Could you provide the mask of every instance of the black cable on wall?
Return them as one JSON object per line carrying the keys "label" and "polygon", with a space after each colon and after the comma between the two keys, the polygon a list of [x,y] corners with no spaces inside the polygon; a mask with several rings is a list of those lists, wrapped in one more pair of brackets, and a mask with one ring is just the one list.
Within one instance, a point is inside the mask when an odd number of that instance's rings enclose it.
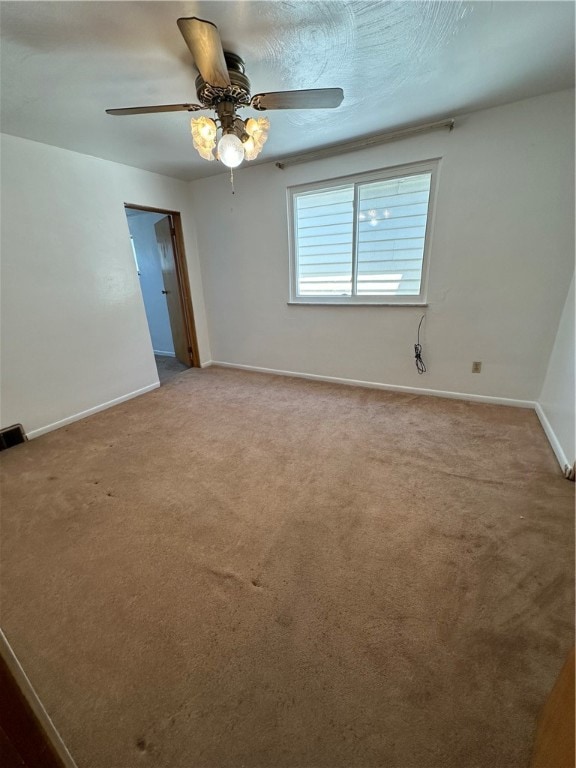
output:
{"label": "black cable on wall", "polygon": [[418,327],[417,338],[417,342],[414,346],[415,356],[415,362],[418,374],[424,374],[427,370],[426,366],[421,356],[422,351],[422,347],[420,343],[420,329],[425,316],[424,314],[420,320]]}

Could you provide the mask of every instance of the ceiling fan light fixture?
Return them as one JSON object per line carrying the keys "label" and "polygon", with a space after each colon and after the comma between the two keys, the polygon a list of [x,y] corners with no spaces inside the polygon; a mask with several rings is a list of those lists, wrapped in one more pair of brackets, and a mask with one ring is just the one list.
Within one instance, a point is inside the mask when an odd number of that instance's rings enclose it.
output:
{"label": "ceiling fan light fixture", "polygon": [[246,122],[245,129],[249,136],[244,145],[246,159],[250,161],[255,159],[260,153],[268,137],[270,123],[267,118],[249,118]]}
{"label": "ceiling fan light fixture", "polygon": [[223,164],[230,168],[235,168],[239,166],[244,159],[244,146],[239,138],[233,133],[227,133],[222,136],[218,143],[218,157]]}
{"label": "ceiling fan light fixture", "polygon": [[213,151],[216,145],[217,126],[214,120],[204,116],[191,119],[191,132],[193,140],[193,145],[201,157],[207,160],[214,160],[214,156]]}
{"label": "ceiling fan light fixture", "polygon": [[[177,19],[178,27],[191,54],[198,73],[196,80],[196,93],[199,103],[161,104],[143,107],[125,107],[105,110],[110,115],[138,115],[168,112],[197,112],[211,108],[216,114],[216,120],[206,117],[193,118],[190,125],[194,147],[200,156],[206,160],[220,160],[229,168],[236,168],[245,160],[256,160],[268,138],[269,120],[265,117],[251,118],[245,122],[235,114],[238,108],[248,107],[262,113],[270,109],[333,109],[340,106],[345,95],[341,88],[316,88],[293,91],[273,91],[251,95],[250,81],[246,75],[243,59],[233,52],[224,50],[218,29],[211,21],[191,16]],[[215,152],[219,132],[221,137]]]}
{"label": "ceiling fan light fixture", "polygon": [[240,56],[223,48],[219,32],[215,24],[197,17],[182,17],[177,20],[178,27],[191,54],[198,73],[195,83],[199,103],[185,103],[106,109],[107,113],[113,115],[129,115],[174,112],[195,112],[212,109],[216,114],[216,120],[203,116],[191,119],[191,131],[194,147],[202,158],[211,161],[217,159],[230,169],[238,167],[244,159],[253,160],[260,154],[268,137],[269,123],[267,117],[251,118],[245,121],[237,116],[237,109],[248,107],[259,112],[270,110],[311,109],[337,108],[341,103],[344,95],[341,88],[302,89],[291,91],[268,92],[251,95],[250,81],[245,73],[244,62]]}

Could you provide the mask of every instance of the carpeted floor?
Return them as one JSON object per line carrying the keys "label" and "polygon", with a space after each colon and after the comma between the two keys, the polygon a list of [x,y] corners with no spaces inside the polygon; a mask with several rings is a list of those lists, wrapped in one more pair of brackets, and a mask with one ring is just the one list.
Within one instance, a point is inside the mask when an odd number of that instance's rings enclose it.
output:
{"label": "carpeted floor", "polygon": [[181,373],[190,369],[186,366],[174,357],[159,355],[155,355],[155,361],[161,386],[180,373]]}
{"label": "carpeted floor", "polygon": [[2,627],[81,768],[526,768],[537,715],[573,641],[573,484],[564,480],[533,411],[399,394],[215,368],[182,373],[160,389],[2,453]]}

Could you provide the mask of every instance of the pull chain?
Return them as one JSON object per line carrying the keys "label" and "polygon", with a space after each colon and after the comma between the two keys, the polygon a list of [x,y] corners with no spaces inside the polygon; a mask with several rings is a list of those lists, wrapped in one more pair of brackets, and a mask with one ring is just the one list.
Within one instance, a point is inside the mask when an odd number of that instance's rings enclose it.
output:
{"label": "pull chain", "polygon": [[233,169],[231,167],[230,172],[230,177],[232,189],[232,192],[233,196],[235,194],[234,185]]}

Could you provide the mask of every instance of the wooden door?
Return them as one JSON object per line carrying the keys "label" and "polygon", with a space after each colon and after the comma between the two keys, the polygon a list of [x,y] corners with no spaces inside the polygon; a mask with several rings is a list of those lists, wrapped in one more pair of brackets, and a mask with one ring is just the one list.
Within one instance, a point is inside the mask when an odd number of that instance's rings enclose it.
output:
{"label": "wooden door", "polygon": [[166,298],[175,353],[178,360],[189,367],[191,366],[191,357],[186,332],[175,259],[173,238],[174,230],[170,216],[166,216],[155,224],[156,237],[159,248],[164,287],[164,293]]}

